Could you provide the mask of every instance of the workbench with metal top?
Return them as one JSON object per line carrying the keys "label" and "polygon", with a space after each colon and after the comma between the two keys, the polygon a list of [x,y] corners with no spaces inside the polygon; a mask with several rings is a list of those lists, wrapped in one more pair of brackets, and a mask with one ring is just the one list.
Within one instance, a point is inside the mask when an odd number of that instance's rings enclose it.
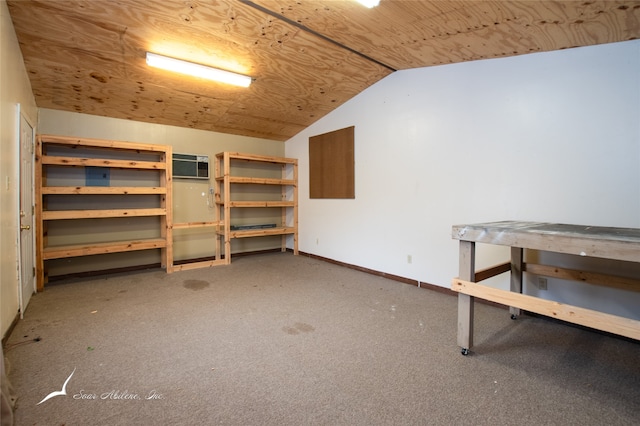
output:
{"label": "workbench with metal top", "polygon": [[[532,222],[503,221],[495,222],[452,226],[452,238],[460,240],[459,263],[459,276],[452,281],[452,289],[458,293],[458,342],[463,355],[467,355],[473,343],[474,298],[479,298],[509,306],[512,319],[516,318],[521,309],[588,327],[640,340],[640,321],[522,294],[524,272],[561,279],[573,280],[640,292],[640,277],[622,277],[599,273],[581,271],[545,265],[525,264],[523,251],[527,249],[640,263],[640,229],[590,226]],[[511,250],[510,262],[480,271],[475,270],[475,243],[509,246]],[[479,281],[510,271],[510,292],[478,284]]]}

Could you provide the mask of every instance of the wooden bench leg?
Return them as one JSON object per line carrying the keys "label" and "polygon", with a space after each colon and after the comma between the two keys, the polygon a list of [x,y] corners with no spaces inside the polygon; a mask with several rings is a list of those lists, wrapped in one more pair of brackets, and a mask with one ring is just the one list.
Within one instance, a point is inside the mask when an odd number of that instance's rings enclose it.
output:
{"label": "wooden bench leg", "polygon": [[[464,294],[458,294],[458,316],[457,341],[463,355],[467,355],[473,344],[474,301],[474,297]],[[475,283],[475,243],[461,240],[459,250],[459,277]]]}
{"label": "wooden bench leg", "polygon": [[[511,263],[510,286],[510,291],[518,293],[522,293],[523,285],[523,248],[511,247]],[[521,312],[519,308],[511,307],[509,309],[511,315],[511,319],[516,319]]]}
{"label": "wooden bench leg", "polygon": [[468,295],[459,293],[458,298],[458,322],[457,341],[463,355],[467,355],[470,349],[473,345],[473,331],[474,309],[474,298]]}

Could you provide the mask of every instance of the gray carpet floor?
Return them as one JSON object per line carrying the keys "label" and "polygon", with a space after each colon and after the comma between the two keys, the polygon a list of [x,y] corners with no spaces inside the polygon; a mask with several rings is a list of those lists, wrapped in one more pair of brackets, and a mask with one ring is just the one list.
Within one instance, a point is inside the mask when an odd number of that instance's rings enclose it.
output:
{"label": "gray carpet floor", "polygon": [[[456,424],[491,425],[640,425],[640,343],[526,315],[513,322],[505,309],[477,303],[474,352],[462,357],[456,343],[456,298],[303,256],[279,253],[236,258],[231,265],[167,274],[159,270],[64,281],[47,286],[44,292],[34,296],[25,314],[8,339],[5,350],[9,378],[18,397],[15,414],[16,425],[445,425]],[[51,392],[60,390],[67,379],[66,394],[38,403]]]}

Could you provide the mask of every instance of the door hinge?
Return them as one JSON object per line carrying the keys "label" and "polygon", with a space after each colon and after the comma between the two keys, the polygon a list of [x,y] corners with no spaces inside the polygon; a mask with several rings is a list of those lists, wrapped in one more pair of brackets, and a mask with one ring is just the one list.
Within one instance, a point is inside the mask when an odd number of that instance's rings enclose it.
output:
{"label": "door hinge", "polygon": [[36,274],[36,272],[35,267],[32,267],[32,276],[35,276]]}

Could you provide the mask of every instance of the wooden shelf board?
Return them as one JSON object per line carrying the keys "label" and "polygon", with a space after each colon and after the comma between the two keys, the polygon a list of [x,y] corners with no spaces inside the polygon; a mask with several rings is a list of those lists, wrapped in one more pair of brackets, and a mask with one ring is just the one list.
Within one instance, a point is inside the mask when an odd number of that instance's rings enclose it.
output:
{"label": "wooden shelf board", "polygon": [[[235,152],[229,152],[229,158],[233,160],[244,160],[251,161],[266,162],[280,164],[297,164],[298,160],[293,158],[277,157],[260,155],[252,154],[247,154]],[[215,156],[220,159],[224,157],[224,153],[219,153]]]}
{"label": "wooden shelf board", "polygon": [[210,267],[227,264],[226,259],[219,259],[215,260],[211,260],[194,262],[178,264],[179,265],[173,265],[172,268],[175,271],[180,271]]}
{"label": "wooden shelf board", "polygon": [[232,201],[229,203],[229,207],[244,208],[254,208],[277,207],[295,207],[295,201]]}
{"label": "wooden shelf board", "polygon": [[72,257],[90,255],[102,254],[159,248],[164,248],[168,245],[165,239],[144,239],[142,240],[87,244],[49,247],[44,248],[43,253],[43,259],[46,260]]}
{"label": "wooden shelf board", "polygon": [[41,162],[44,165],[73,166],[78,166],[105,167],[131,169],[156,170],[162,170],[166,169],[166,163],[162,162],[139,161],[108,159],[92,158],[80,158],[42,155]]}
{"label": "wooden shelf board", "polygon": [[[239,238],[256,237],[263,236],[284,235],[297,233],[294,227],[278,227],[276,228],[251,229],[249,230],[233,230],[229,231],[230,238],[234,239]],[[220,231],[219,234],[224,236],[224,231]]]}
{"label": "wooden shelf board", "polygon": [[125,217],[158,216],[165,216],[167,212],[165,208],[152,208],[148,209],[121,209],[99,210],[71,210],[49,211],[42,211],[42,220],[78,219],[104,218]]}
{"label": "wooden shelf board", "polygon": [[[229,177],[229,182],[233,184],[249,184],[272,185],[280,185],[295,186],[296,184],[295,180],[290,179],[268,178],[237,177]],[[224,177],[219,177],[215,179],[224,179]]]}
{"label": "wooden shelf board", "polygon": [[46,135],[42,134],[38,136],[38,140],[44,143],[72,146],[95,148],[105,148],[150,153],[162,153],[170,150],[169,146],[141,143],[129,142],[110,140],[83,138],[69,137],[53,135]]}
{"label": "wooden shelf board", "polygon": [[213,221],[211,222],[198,222],[178,223],[174,223],[173,225],[173,229],[185,229],[203,227],[210,227],[223,225],[222,221]]}
{"label": "wooden shelf board", "polygon": [[107,195],[111,194],[120,195],[143,195],[166,194],[167,189],[163,187],[115,187],[75,186],[61,187],[42,187],[40,192],[44,195],[62,195],[66,194],[77,195],[75,194],[84,195],[88,194]]}

